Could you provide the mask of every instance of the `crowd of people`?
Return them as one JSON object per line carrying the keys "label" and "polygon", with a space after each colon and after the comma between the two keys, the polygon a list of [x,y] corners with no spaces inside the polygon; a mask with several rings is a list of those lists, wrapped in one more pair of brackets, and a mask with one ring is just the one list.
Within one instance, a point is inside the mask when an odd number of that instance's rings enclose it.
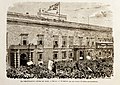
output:
{"label": "crowd of people", "polygon": [[62,61],[54,62],[52,68],[52,70],[50,70],[48,69],[46,64],[39,65],[21,66],[18,68],[11,68],[7,69],[7,77],[10,78],[28,78],[26,79],[31,78],[74,78],[83,79],[100,78],[111,78],[112,75],[113,77],[113,59],[111,58],[107,58],[105,59],[98,59],[94,60],[74,61]]}

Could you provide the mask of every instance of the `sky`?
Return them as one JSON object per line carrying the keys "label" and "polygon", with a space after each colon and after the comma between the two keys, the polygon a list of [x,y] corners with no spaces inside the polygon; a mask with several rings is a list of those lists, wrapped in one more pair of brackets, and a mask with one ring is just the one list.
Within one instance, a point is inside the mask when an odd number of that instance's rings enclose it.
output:
{"label": "sky", "polygon": [[[67,15],[67,21],[81,23],[96,25],[110,27],[112,27],[112,13],[111,6],[109,4],[105,3],[92,3],[74,2],[70,3],[72,2],[60,2],[60,13],[63,14]],[[15,3],[8,8],[8,11],[12,12],[16,12],[25,14],[27,12],[31,15],[37,15],[37,11],[38,12],[40,8],[43,9],[47,10],[49,7],[50,6],[56,3],[57,2],[18,2],[20,3]],[[52,10],[51,12],[53,12]]]}

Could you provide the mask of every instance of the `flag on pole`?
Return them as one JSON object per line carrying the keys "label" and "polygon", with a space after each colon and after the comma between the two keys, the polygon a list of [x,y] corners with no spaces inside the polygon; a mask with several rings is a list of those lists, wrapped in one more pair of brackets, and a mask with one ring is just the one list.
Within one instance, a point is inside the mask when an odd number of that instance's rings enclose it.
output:
{"label": "flag on pole", "polygon": [[61,2],[59,2],[55,4],[50,6],[49,7],[48,11],[54,10],[58,10],[60,3]]}

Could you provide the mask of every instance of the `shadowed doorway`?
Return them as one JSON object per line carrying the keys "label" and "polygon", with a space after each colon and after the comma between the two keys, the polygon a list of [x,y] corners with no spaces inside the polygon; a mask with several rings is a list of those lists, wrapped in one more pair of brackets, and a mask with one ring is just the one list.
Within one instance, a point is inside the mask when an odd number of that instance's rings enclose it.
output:
{"label": "shadowed doorway", "polygon": [[20,55],[20,66],[26,66],[27,64],[28,59],[27,54],[24,54],[24,53]]}

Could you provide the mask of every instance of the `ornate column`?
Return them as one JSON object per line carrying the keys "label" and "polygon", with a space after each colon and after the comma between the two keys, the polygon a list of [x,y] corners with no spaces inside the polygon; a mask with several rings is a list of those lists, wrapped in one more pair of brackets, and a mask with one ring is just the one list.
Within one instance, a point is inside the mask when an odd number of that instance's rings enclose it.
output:
{"label": "ornate column", "polygon": [[30,47],[30,43],[28,46],[28,61],[31,61],[31,54]]}
{"label": "ornate column", "polygon": [[31,61],[31,52],[29,50],[29,61]]}
{"label": "ornate column", "polygon": [[20,67],[20,50],[18,48],[17,55],[18,59],[17,57],[18,61],[17,59],[18,62],[18,66],[16,67]]}
{"label": "ornate column", "polygon": [[16,52],[14,52],[14,66],[16,69]]}

